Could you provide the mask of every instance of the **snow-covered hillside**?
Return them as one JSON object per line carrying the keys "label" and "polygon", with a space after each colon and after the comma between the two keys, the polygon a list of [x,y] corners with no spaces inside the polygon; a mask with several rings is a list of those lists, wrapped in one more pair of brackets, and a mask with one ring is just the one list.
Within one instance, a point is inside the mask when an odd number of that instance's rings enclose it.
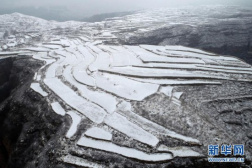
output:
{"label": "snow-covered hillside", "polygon": [[[0,58],[11,57],[25,58],[28,56],[45,64],[37,71],[29,88],[47,102],[53,114],[64,119],[64,136],[58,137],[62,150],[57,159],[58,162],[83,167],[108,167],[113,165],[113,159],[118,157],[120,159],[153,166],[164,163],[176,162],[178,158],[192,158],[199,159],[207,157],[207,145],[214,143],[219,144],[226,142],[233,144],[241,143],[246,145],[246,158],[251,160],[251,150],[248,143],[251,138],[247,134],[249,126],[241,126],[240,136],[234,137],[232,133],[226,134],[233,127],[232,118],[227,116],[232,108],[237,110],[241,107],[240,100],[247,102],[242,109],[250,109],[250,90],[247,92],[243,85],[249,85],[252,81],[252,69],[251,65],[236,57],[217,54],[199,49],[186,47],[178,45],[166,45],[162,46],[141,44],[128,45],[122,44],[122,39],[129,39],[135,36],[144,36],[151,31],[176,24],[186,25],[193,27],[197,24],[205,24],[215,17],[221,18],[216,12],[209,17],[204,16],[214,8],[209,8],[193,20],[180,20],[181,16],[188,15],[194,15],[197,11],[166,9],[139,12],[139,13],[96,23],[66,22],[59,23],[54,21],[48,21],[20,14],[0,15],[1,27],[0,31],[8,31],[8,36],[3,39],[1,44],[4,51],[0,52]],[[230,16],[232,7],[222,15]],[[221,106],[230,100],[234,100],[229,105]],[[108,164],[106,157],[110,160]]]}

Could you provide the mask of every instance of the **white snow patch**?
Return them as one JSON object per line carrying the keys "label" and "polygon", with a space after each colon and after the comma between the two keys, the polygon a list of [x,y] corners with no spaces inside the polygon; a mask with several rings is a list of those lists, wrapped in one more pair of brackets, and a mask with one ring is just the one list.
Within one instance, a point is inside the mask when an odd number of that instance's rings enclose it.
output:
{"label": "white snow patch", "polygon": [[112,139],[112,135],[111,133],[106,131],[102,129],[97,127],[92,127],[94,128],[91,128],[85,132],[85,135],[92,138],[97,139],[111,141]]}
{"label": "white snow patch", "polygon": [[[97,71],[99,69],[104,68],[108,68],[110,65],[111,56],[107,53],[100,51],[102,52],[97,53],[95,61],[89,65],[89,70],[92,71]],[[96,53],[98,49],[97,47],[96,51]],[[92,50],[94,48],[93,46]]]}
{"label": "white snow patch", "polygon": [[57,45],[49,45],[45,44],[47,45],[43,45],[43,47],[51,49],[58,49],[63,48],[61,46]]}
{"label": "white snow patch", "polygon": [[166,87],[162,87],[160,88],[160,92],[164,93],[166,96],[171,97],[172,95],[173,87],[168,86]]}
{"label": "white snow patch", "polygon": [[72,118],[72,122],[71,126],[66,135],[67,138],[70,138],[76,133],[78,125],[79,125],[81,121],[81,117],[75,112],[74,111],[70,111],[66,113],[68,114],[66,115],[68,115]]}
{"label": "white snow patch", "polygon": [[44,91],[41,87],[39,83],[32,83],[30,87],[35,91],[44,97],[48,96],[48,93]]}
{"label": "white snow patch", "polygon": [[37,71],[34,75],[33,80],[36,80],[37,78],[37,73],[38,75]]}
{"label": "white snow patch", "polygon": [[194,64],[204,64],[205,62],[203,60],[194,58],[185,58],[181,57],[181,58],[174,57],[162,56],[155,54],[137,46],[127,46],[127,48],[128,48],[137,55],[145,62],[162,62],[177,63]]}
{"label": "white snow patch", "polygon": [[92,168],[104,168],[104,166],[98,164],[93,162],[91,162],[85,159],[70,155],[66,155],[68,156],[64,156],[62,160],[63,160],[63,162],[71,164],[78,166]]}
{"label": "white snow patch", "polygon": [[160,145],[157,150],[161,152],[172,152],[173,156],[176,157],[200,157],[203,156],[199,153],[187,147],[168,147],[164,145]]}
{"label": "white snow patch", "polygon": [[55,102],[51,104],[52,108],[54,111],[56,113],[62,116],[64,116],[66,112],[65,111],[61,105],[57,102]]}
{"label": "white snow patch", "polygon": [[97,47],[103,48],[102,49],[106,52],[109,52],[111,55],[111,66],[126,66],[139,65],[143,64],[141,60],[135,55],[126,48],[122,46],[109,46],[101,45]]}
{"label": "white snow patch", "polygon": [[95,77],[95,79],[97,87],[101,88],[120,97],[125,98],[131,100],[136,100],[140,101],[147,97],[148,96],[153,94],[157,92],[159,85],[144,83],[132,80],[122,76],[109,74],[105,73],[97,73]]}
{"label": "white snow patch", "polygon": [[60,81],[60,79],[55,78],[51,78],[49,79],[45,79],[44,82],[48,87],[64,101],[70,106],[72,107],[84,115],[92,121],[96,123],[102,123],[106,114],[107,114],[102,108],[93,103],[92,103],[81,97],[77,94],[71,89]]}
{"label": "white snow patch", "polygon": [[40,81],[41,79],[41,75],[37,75],[36,81]]}
{"label": "white snow patch", "polygon": [[104,123],[113,128],[123,133],[132,138],[141,142],[149,145],[154,147],[155,146],[158,144],[159,140],[153,135],[144,130],[135,124],[131,122],[125,117],[120,114],[116,113],[111,114],[113,115],[109,115],[105,118]]}
{"label": "white snow patch", "polygon": [[162,85],[186,85],[203,84],[205,85],[210,84],[219,84],[217,85],[221,84],[221,82],[210,80],[185,80],[169,79],[155,79],[151,78],[153,79],[142,78],[138,78],[128,77],[131,79],[142,82],[147,83],[157,84]]}
{"label": "white snow patch", "polygon": [[164,69],[152,69],[148,68],[130,67],[115,67],[107,69],[102,69],[99,71],[104,72],[110,73],[132,77],[139,77],[144,78],[142,77],[151,78],[198,78],[209,79],[207,78],[216,79],[225,79],[221,76],[212,75],[209,73],[202,73],[191,71],[184,70]]}
{"label": "white snow patch", "polygon": [[[24,54],[28,54],[32,52],[20,51],[16,51],[18,52],[0,52],[0,56],[6,56],[13,55]],[[3,48],[6,49],[8,48]]]}
{"label": "white snow patch", "polygon": [[174,92],[173,95],[176,99],[180,99],[183,94],[183,92]]}
{"label": "white snow patch", "polygon": [[194,52],[207,55],[213,55],[213,56],[217,54],[207,52],[199,49],[192,48],[181,46],[165,46],[165,49],[168,50],[183,51],[188,51],[186,52],[190,51],[188,52]]}
{"label": "white snow patch", "polygon": [[138,150],[130,148],[124,147],[119,146],[114,144],[110,142],[103,141],[90,139],[91,138],[82,137],[78,142],[77,144],[81,146],[83,146],[91,148],[105,151],[119,154],[120,155],[130,158],[137,159],[137,160],[153,162],[163,161],[167,161],[172,159],[173,158],[171,154],[169,153],[159,153],[161,154],[156,153],[152,154],[148,154]]}
{"label": "white snow patch", "polygon": [[68,66],[64,71],[64,75],[65,79],[69,82],[74,86],[77,87],[81,95],[87,99],[99,105],[105,109],[108,113],[111,113],[115,111],[116,106],[117,102],[116,97],[115,97],[108,93],[102,91],[92,90],[88,88],[88,87],[77,82],[73,77],[71,71],[71,66]]}
{"label": "white snow patch", "polygon": [[40,47],[32,47],[30,48],[24,48],[24,50],[32,51],[37,52],[48,52],[51,50],[46,48]]}

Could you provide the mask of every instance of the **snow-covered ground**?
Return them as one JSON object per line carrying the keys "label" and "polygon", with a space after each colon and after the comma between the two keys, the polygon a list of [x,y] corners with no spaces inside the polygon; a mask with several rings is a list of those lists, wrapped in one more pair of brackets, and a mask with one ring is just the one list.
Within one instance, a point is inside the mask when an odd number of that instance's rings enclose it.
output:
{"label": "snow-covered ground", "polygon": [[[188,147],[180,147],[172,148],[160,143],[160,137],[164,136],[183,141],[192,145],[199,145],[200,141],[196,138],[177,133],[137,114],[131,106],[131,101],[142,101],[146,98],[154,94],[163,93],[175,105],[180,107],[182,103],[181,98],[184,92],[178,92],[173,89],[178,85],[221,85],[224,80],[252,81],[252,68],[249,68],[247,64],[234,57],[221,56],[196,49],[179,46],[158,46],[142,45],[144,46],[105,45],[87,38],[75,38],[69,39],[65,38],[56,42],[52,41],[34,48],[32,50],[34,54],[33,58],[44,61],[45,65],[37,73],[34,78],[37,83],[32,84],[32,88],[41,94],[45,95],[40,86],[40,84],[45,86],[60,99],[59,100],[74,111],[66,112],[59,103],[52,103],[52,107],[55,112],[61,115],[67,114],[71,117],[72,121],[70,128],[66,134],[66,138],[76,138],[74,135],[78,132],[78,128],[81,123],[81,118],[88,118],[94,125],[82,133],[82,138],[78,140],[78,148],[82,146],[96,150],[100,150],[118,154],[130,158],[152,162],[169,160],[175,157],[201,157],[202,155],[194,151]],[[103,124],[113,130],[120,132],[127,137],[140,143],[145,144],[163,153],[152,153],[148,154],[137,149],[132,149],[116,145],[112,141],[113,137],[112,133],[97,126],[97,124]],[[88,165],[89,162],[82,161],[69,155],[63,159],[66,162],[79,165]],[[223,64],[229,63],[229,66]]]}
{"label": "snow-covered ground", "polygon": [[97,127],[94,127],[89,129],[85,132],[85,136],[90,137],[96,139],[104,140],[109,141],[113,140],[112,139],[112,134],[102,129]]}
{"label": "snow-covered ground", "polygon": [[114,144],[110,142],[95,140],[89,138],[83,137],[78,141],[77,145],[83,146],[95,149],[102,150],[109,152],[116,153],[123,156],[139,160],[151,162],[166,161],[173,159],[172,154],[168,153],[162,153],[152,154],[148,154],[138,150],[130,148],[124,147],[119,146]]}
{"label": "snow-covered ground", "polygon": [[39,83],[32,83],[31,86],[32,89],[41,95],[45,97],[48,96],[48,93],[44,91],[41,87]]}
{"label": "snow-covered ground", "polygon": [[66,112],[65,111],[61,105],[57,102],[55,102],[51,104],[52,108],[54,111],[56,113],[60,115],[64,116]]}
{"label": "snow-covered ground", "polygon": [[67,138],[71,138],[76,132],[79,124],[80,124],[81,120],[81,118],[77,113],[73,111],[69,111],[68,113],[67,111],[67,115],[69,115],[71,117],[72,121],[72,122],[71,126],[66,135]]}
{"label": "snow-covered ground", "polygon": [[[64,138],[74,144],[74,149],[87,149],[103,151],[142,161],[153,162],[168,161],[176,157],[199,157],[203,155],[186,146],[171,147],[161,143],[168,138],[191,145],[200,145],[201,141],[194,135],[184,135],[142,116],[133,108],[133,104],[141,102],[156,94],[162,95],[174,104],[176,108],[180,108],[183,101],[183,92],[175,90],[178,85],[222,85],[224,80],[243,81],[252,81],[252,69],[250,65],[235,57],[224,56],[197,49],[180,46],[130,45],[120,45],[117,40],[116,31],[132,28],[142,32],[150,31],[154,27],[147,27],[157,22],[156,28],[163,27],[159,23],[161,18],[164,22],[167,11],[158,10],[153,12],[159,16],[152,17],[154,13],[140,13],[138,19],[133,15],[126,16],[122,26],[121,18],[105,21],[114,27],[107,30],[98,30],[106,23],[89,23],[71,22],[59,23],[16,14],[0,16],[0,20],[6,21],[15,18],[21,21],[37,25],[28,29],[36,29],[43,33],[25,33],[23,38],[28,39],[38,38],[43,34],[44,42],[24,47],[20,51],[0,52],[1,57],[11,56],[32,55],[36,59],[44,62],[44,66],[38,70],[30,87],[36,92],[45,97],[50,104],[54,112],[64,117],[71,117],[71,125]],[[131,148],[113,143],[115,132],[128,138],[130,142],[135,142],[152,149],[149,153],[136,148]],[[98,167],[102,166],[80,157],[73,156],[69,154],[61,159],[65,162],[79,166]],[[79,34],[52,35],[51,31],[59,27],[79,30]],[[89,128],[79,128],[85,118],[91,123]],[[10,35],[9,39],[16,39],[16,37]],[[138,24],[144,22],[143,26]]]}

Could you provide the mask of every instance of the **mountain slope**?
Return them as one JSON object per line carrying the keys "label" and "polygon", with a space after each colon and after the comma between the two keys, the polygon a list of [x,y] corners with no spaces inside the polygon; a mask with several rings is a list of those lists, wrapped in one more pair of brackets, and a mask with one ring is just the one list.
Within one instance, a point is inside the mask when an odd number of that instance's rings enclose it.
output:
{"label": "mountain slope", "polygon": [[[224,55],[203,50],[179,45],[147,45],[142,43],[153,44],[159,37],[168,38],[167,28],[173,23],[166,21],[173,18],[175,27],[170,29],[172,33],[181,33],[177,26],[186,32],[184,36],[191,32],[189,28],[193,27],[198,28],[210,23],[222,29],[222,24],[218,26],[219,20],[229,20],[230,10],[220,16],[214,13],[207,17],[212,8],[207,8],[199,12],[194,8],[190,8],[190,19],[183,20],[183,13],[187,9],[168,9],[145,11],[131,15],[109,19],[105,21],[96,23],[47,21],[19,14],[3,15],[0,19],[10,21],[5,23],[4,29],[8,30],[14,28],[16,32],[10,31],[8,35],[2,42],[4,52],[0,52],[0,90],[0,122],[0,147],[1,165],[13,167],[155,167],[251,167],[252,151],[251,145],[252,113],[252,84],[252,66],[238,57]],[[208,144],[245,144],[245,163],[212,164],[208,163]],[[245,17],[241,20],[248,23],[249,11],[237,16]],[[203,17],[206,23],[199,18],[199,14]],[[19,21],[23,23],[21,27],[17,26]],[[147,42],[141,42],[140,36]],[[193,17],[194,25],[190,25]],[[244,40],[241,35],[238,40]],[[232,27],[236,27],[236,20]]]}

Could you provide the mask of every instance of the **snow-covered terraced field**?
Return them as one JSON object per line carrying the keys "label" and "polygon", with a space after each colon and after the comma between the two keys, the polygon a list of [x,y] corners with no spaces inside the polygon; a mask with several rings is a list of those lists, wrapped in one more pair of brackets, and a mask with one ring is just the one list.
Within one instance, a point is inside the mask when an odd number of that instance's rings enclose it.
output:
{"label": "snow-covered terraced field", "polygon": [[[64,22],[48,21],[19,14],[1,15],[0,19],[3,31],[13,27],[17,31],[16,35],[11,34],[2,41],[0,48],[0,59],[10,57],[31,57],[45,63],[35,74],[29,90],[47,102],[54,120],[63,122],[63,130],[59,140],[63,150],[58,161],[81,167],[114,167],[118,165],[106,164],[117,159],[132,167],[131,163],[146,163],[156,165],[171,162],[177,162],[177,158],[196,158],[206,157],[206,145],[213,142],[229,141],[233,140],[227,135],[229,127],[241,140],[240,127],[250,130],[244,118],[251,119],[250,115],[246,116],[251,106],[244,99],[251,99],[249,85],[252,81],[252,66],[242,60],[232,56],[220,55],[200,49],[168,44],[181,44],[189,46],[198,46],[185,41],[196,35],[203,36],[200,42],[204,44],[202,48],[206,45],[222,47],[229,43],[227,39],[234,34],[235,46],[240,44],[246,27],[251,27],[251,15],[234,18],[235,7],[225,8],[215,7],[226,10],[221,10],[229,19],[223,19],[215,8],[207,7],[203,10],[186,8],[180,9],[162,9],[143,11],[121,17],[113,18],[100,22],[90,23],[70,21]],[[252,137],[249,133],[244,141],[251,142]],[[233,27],[238,21],[242,26],[240,32],[238,27]],[[205,107],[203,103],[216,101],[216,102]],[[239,119],[238,113],[243,115],[244,122]],[[232,113],[234,117],[221,117]],[[236,125],[234,129],[226,124]],[[221,34],[228,34],[225,38]],[[234,108],[241,108],[235,112]],[[213,33],[218,35],[210,37]],[[238,142],[235,137],[233,142]],[[240,129],[236,133],[236,127]],[[221,107],[217,107],[219,102]]]}
{"label": "snow-covered terraced field", "polygon": [[[36,47],[23,48],[23,53],[33,54],[33,58],[44,62],[44,66],[35,74],[34,81],[31,85],[31,89],[43,96],[47,98],[50,103],[52,110],[57,114],[71,119],[71,124],[66,133],[65,138],[75,141],[76,148],[80,149],[85,148],[106,152],[137,160],[151,162],[169,161],[176,157],[202,157],[202,154],[182,145],[177,147],[170,147],[163,144],[161,137],[165,136],[192,145],[201,145],[201,141],[196,138],[183,135],[150,120],[138,114],[132,106],[132,102],[140,102],[155,94],[162,94],[167,97],[176,108],[180,108],[183,102],[183,92],[176,91],[175,87],[182,85],[220,85],[227,80],[246,81],[252,81],[252,69],[250,65],[234,57],[223,56],[196,49],[180,46],[160,46],[142,45],[138,46],[116,45],[106,45],[101,41],[95,41],[95,39],[80,36],[68,38],[59,39],[40,44]],[[121,146],[113,143],[114,133],[112,132],[117,132],[133,141],[147,146],[156,152],[147,153],[138,148]],[[64,162],[80,166],[99,167],[100,165],[69,154],[61,159]],[[79,128],[86,119],[90,121],[92,126],[85,130]],[[105,32],[97,39],[101,40],[110,37],[116,38],[111,33]],[[4,55],[16,55],[22,52],[9,52]]]}
{"label": "snow-covered terraced field", "polygon": [[[24,50],[33,51],[35,59],[43,60],[45,64],[38,72],[34,78],[36,82],[31,85],[31,88],[43,96],[48,96],[47,92],[53,94],[63,103],[67,106],[73,109],[73,111],[64,110],[62,106],[57,102],[52,102],[51,106],[56,113],[60,115],[69,115],[72,121],[71,126],[66,134],[66,138],[76,138],[75,135],[81,122],[81,118],[87,118],[96,125],[102,124],[107,126],[112,130],[117,131],[130,138],[157,150],[159,152],[148,154],[138,149],[122,147],[112,143],[113,134],[98,127],[93,127],[86,131],[78,141],[78,148],[86,147],[95,150],[100,150],[121,155],[126,157],[149,162],[164,161],[170,160],[174,157],[201,157],[201,154],[187,147],[172,148],[161,144],[159,137],[163,135],[186,142],[193,145],[200,144],[200,141],[194,138],[179,134],[141,116],[137,114],[131,106],[131,101],[141,101],[150,96],[157,93],[161,93],[170,98],[173,104],[177,106],[181,106],[181,97],[184,93],[174,91],[173,87],[177,85],[221,85],[224,80],[252,81],[252,69],[249,65],[234,57],[221,56],[203,51],[195,49],[179,46],[150,46],[146,45],[140,46],[106,45],[80,38],[70,38],[54,42],[50,42],[33,49],[27,48]],[[81,165],[91,164],[69,155],[63,159],[66,162]],[[47,90],[42,90],[41,85]],[[226,65],[226,62],[231,64]]]}

